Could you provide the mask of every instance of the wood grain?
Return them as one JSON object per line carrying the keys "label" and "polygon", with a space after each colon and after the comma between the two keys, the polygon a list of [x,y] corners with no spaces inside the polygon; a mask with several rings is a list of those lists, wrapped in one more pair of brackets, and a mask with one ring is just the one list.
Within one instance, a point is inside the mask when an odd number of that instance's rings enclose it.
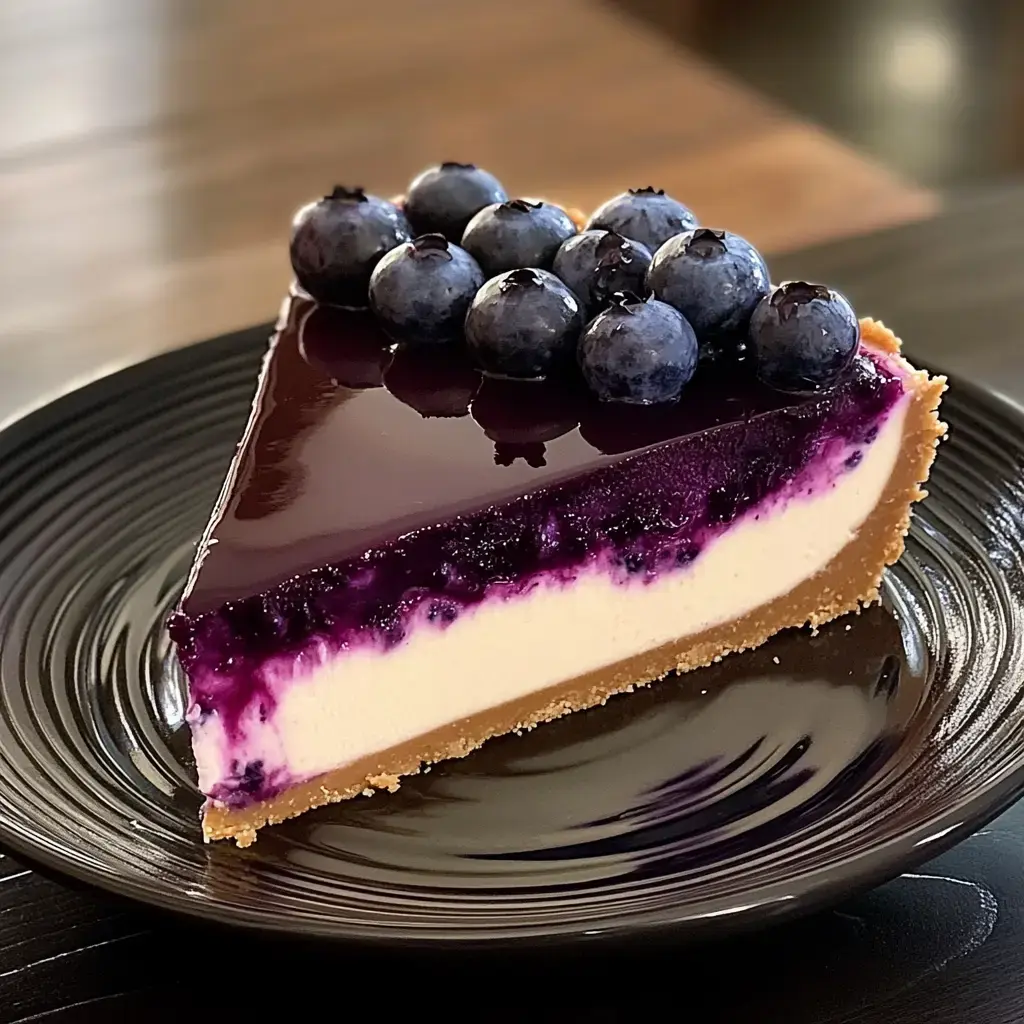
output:
{"label": "wood grain", "polygon": [[292,209],[340,179],[387,194],[400,190],[419,167],[439,159],[470,159],[497,171],[513,192],[547,196],[587,208],[628,186],[656,183],[691,203],[706,223],[727,225],[771,251],[785,250],[927,215],[935,209],[935,197],[898,179],[823,132],[793,118],[620,12],[586,0],[430,0],[390,0],[387,4],[334,0],[31,0],[2,0],[0,17],[0,343],[4,367],[0,414],[97,368],[271,317],[288,276],[285,243]]}

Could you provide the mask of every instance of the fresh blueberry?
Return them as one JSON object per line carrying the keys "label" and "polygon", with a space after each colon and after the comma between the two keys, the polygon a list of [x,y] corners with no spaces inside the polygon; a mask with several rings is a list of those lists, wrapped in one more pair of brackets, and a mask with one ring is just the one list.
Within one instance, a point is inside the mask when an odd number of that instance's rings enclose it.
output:
{"label": "fresh blueberry", "polygon": [[846,298],[839,293],[824,286],[802,282],[788,282],[778,286],[757,305],[750,322],[749,339],[758,376],[766,384],[780,391],[803,394],[823,391],[834,385],[856,356],[860,333],[857,317]]}
{"label": "fresh blueberry", "polygon": [[352,189],[336,186],[331,194],[300,209],[293,220],[290,250],[291,263],[298,282],[309,295],[323,303],[362,309],[367,305],[367,291],[371,272],[385,253],[412,237],[405,215],[392,203],[366,193],[360,188]]}
{"label": "fresh blueberry", "polygon": [[461,337],[463,324],[471,301],[485,278],[476,261],[464,250],[448,242],[441,234],[427,234],[401,245],[387,253],[376,266],[370,279],[369,290],[370,305],[387,332],[397,340],[414,344],[432,344],[456,340]]}
{"label": "fresh blueberry", "polygon": [[662,191],[649,186],[641,189],[631,189],[607,201],[595,211],[586,225],[586,229],[602,229],[614,231],[643,245],[652,253],[672,236],[689,230],[697,226],[697,219],[689,208],[668,196]]}
{"label": "fresh blueberry", "polygon": [[698,343],[692,327],[678,310],[656,299],[644,300],[635,295],[623,294],[587,326],[579,342],[578,360],[585,379],[592,390],[601,399],[646,405],[674,401],[694,374],[698,359]]}
{"label": "fresh blueberry", "polygon": [[560,245],[577,231],[576,225],[565,211],[553,204],[517,199],[511,201],[489,205],[477,213],[468,224],[462,239],[462,245],[479,263],[489,278],[505,271],[524,267],[549,269]]}
{"label": "fresh blueberry", "polygon": [[745,335],[753,310],[771,288],[767,265],[757,250],[744,239],[729,232],[698,228],[673,237],[662,245],[654,255],[647,277],[648,286],[655,296],[682,312],[695,330],[704,352],[709,353],[729,347]]}
{"label": "fresh blueberry", "polygon": [[545,377],[571,361],[582,324],[581,306],[571,291],[554,275],[542,269],[520,268],[502,274],[487,281],[477,294],[467,314],[465,329],[468,347],[477,364],[486,372],[499,376],[528,379]]}
{"label": "fresh blueberry", "polygon": [[629,292],[640,295],[646,294],[645,277],[652,258],[651,253],[644,246],[612,231],[588,230],[567,239],[555,255],[552,270],[579,297],[587,316],[593,317],[610,303],[612,296],[619,292]]}
{"label": "fresh blueberry", "polygon": [[500,183],[493,175],[471,164],[446,162],[423,171],[410,185],[404,203],[405,212],[416,234],[439,233],[458,244],[470,219],[486,205],[507,200],[507,195]]}

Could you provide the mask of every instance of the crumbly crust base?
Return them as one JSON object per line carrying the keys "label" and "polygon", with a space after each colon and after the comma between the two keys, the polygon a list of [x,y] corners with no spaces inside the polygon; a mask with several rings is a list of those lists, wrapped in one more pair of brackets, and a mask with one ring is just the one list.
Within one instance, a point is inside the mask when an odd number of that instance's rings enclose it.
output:
{"label": "crumbly crust base", "polygon": [[465,756],[493,737],[525,729],[606,702],[608,698],[655,681],[672,672],[685,672],[712,664],[728,654],[758,647],[780,630],[810,624],[815,627],[878,600],[883,567],[894,563],[903,553],[913,503],[927,496],[922,487],[928,476],[937,445],[947,430],[936,414],[947,380],[912,368],[900,354],[900,340],[878,321],[861,320],[862,344],[883,353],[900,365],[911,400],[905,421],[901,457],[877,506],[854,538],[826,568],[785,595],[733,621],[712,628],[516,701],[503,705],[294,786],[275,797],[238,810],[208,804],[202,817],[205,840],[232,838],[243,848],[255,841],[259,827],[280,822],[317,807],[383,789],[396,791],[402,776],[418,773],[426,764]]}

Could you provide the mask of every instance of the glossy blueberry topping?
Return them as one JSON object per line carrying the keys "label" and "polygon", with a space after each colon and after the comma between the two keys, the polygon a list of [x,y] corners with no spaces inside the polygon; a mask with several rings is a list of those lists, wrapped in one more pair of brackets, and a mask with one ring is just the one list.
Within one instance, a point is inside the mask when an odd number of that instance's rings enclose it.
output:
{"label": "glossy blueberry topping", "polygon": [[780,391],[798,394],[816,393],[831,388],[851,365],[857,353],[860,333],[857,317],[844,296],[824,286],[805,282],[788,282],[778,286],[757,305],[750,322],[749,338],[758,377],[765,384]]}
{"label": "glossy blueberry topping", "polygon": [[662,245],[654,255],[647,277],[648,286],[655,296],[682,312],[695,330],[703,350],[713,350],[731,343],[745,334],[755,307],[770,290],[770,278],[766,262],[751,244],[739,236],[726,231],[698,228],[673,237]]}
{"label": "glossy blueberry topping", "polygon": [[417,234],[440,233],[453,242],[459,243],[467,224],[476,213],[489,204],[505,201],[508,197],[500,182],[488,172],[471,164],[446,162],[421,172],[410,185],[404,201],[405,213]]}
{"label": "glossy blueberry topping", "polygon": [[467,353],[462,346],[426,347],[402,346],[396,352],[384,378],[387,389],[394,397],[417,411],[425,418],[455,418],[468,416],[472,402],[482,383],[481,373],[470,363]]}
{"label": "glossy blueberry topping", "polygon": [[[352,311],[316,304],[303,320],[299,333],[299,351],[310,366],[336,383],[353,390],[361,390],[383,386],[385,373],[392,361],[394,344],[381,329],[375,317],[368,311]],[[344,344],[339,344],[338,337],[344,337]]]}
{"label": "glossy blueberry topping", "polygon": [[689,230],[697,226],[697,219],[689,208],[667,195],[661,190],[649,186],[644,188],[631,189],[607,201],[595,211],[586,225],[586,229],[602,229],[614,231],[643,245],[652,253],[672,236]]}
{"label": "glossy blueberry topping", "polygon": [[[603,566],[610,573],[654,575],[691,562],[730,520],[798,483],[827,448],[846,455],[846,469],[876,434],[879,419],[905,393],[902,380],[885,358],[864,351],[831,390],[794,399],[722,364],[701,365],[680,401],[650,405],[598,400],[575,374],[538,382],[484,378],[458,361],[461,346],[399,347],[380,387],[356,391],[337,386],[303,351],[299,332],[314,304],[301,296],[293,301],[268,358],[254,409],[254,419],[198,576],[169,626],[190,678],[190,702],[197,718],[218,716],[229,738],[242,737],[254,715],[272,722],[279,694],[276,670],[281,658],[368,647],[386,650],[427,621],[438,629],[489,598],[502,599]],[[319,322],[317,347],[339,365],[362,362],[368,314],[332,312],[335,333]],[[226,803],[260,778],[252,761],[262,753],[245,753],[217,798]],[[289,781],[269,761],[262,766],[261,799]],[[815,473],[808,482],[829,483]]]}
{"label": "glossy blueberry topping", "polygon": [[647,405],[675,401],[695,372],[698,360],[698,345],[695,333],[683,315],[671,306],[656,299],[644,300],[634,295],[624,294],[587,326],[580,340],[578,355],[579,365],[590,388],[603,400]]}
{"label": "glossy blueberry topping", "polygon": [[491,277],[508,270],[527,267],[549,269],[560,245],[577,231],[575,224],[565,211],[553,204],[516,199],[507,202],[492,204],[479,211],[468,224],[462,238],[462,246],[477,259],[487,276]]}
{"label": "glossy blueberry topping", "polygon": [[543,269],[519,268],[502,274],[487,281],[476,295],[466,317],[465,330],[468,348],[477,365],[487,373],[513,378],[541,378],[571,363],[583,321],[580,303],[566,285],[551,273]]}
{"label": "glossy blueberry topping", "polygon": [[396,247],[384,256],[374,270],[369,283],[369,304],[387,332],[397,340],[413,344],[433,344],[461,339],[463,325],[470,303],[485,279],[476,261],[462,248],[449,242],[441,234],[427,234]]}
{"label": "glossy blueberry topping", "polygon": [[592,317],[608,306],[616,293],[629,292],[639,295],[647,295],[646,276],[652,259],[651,254],[644,246],[615,232],[597,229],[584,231],[565,240],[555,255],[552,270],[578,297],[588,317]]}
{"label": "glossy blueberry topping", "polygon": [[323,303],[351,308],[364,308],[367,304],[367,293],[370,276],[375,266],[387,252],[412,237],[405,215],[394,204],[365,192],[360,188],[350,189],[338,185],[331,194],[300,208],[293,221],[290,248],[291,264],[299,284],[312,297]]}
{"label": "glossy blueberry topping", "polygon": [[576,429],[587,397],[584,391],[561,379],[521,381],[487,377],[472,404],[472,416],[495,446],[494,460],[497,465],[511,465],[519,458],[536,469],[546,465],[546,444]]}

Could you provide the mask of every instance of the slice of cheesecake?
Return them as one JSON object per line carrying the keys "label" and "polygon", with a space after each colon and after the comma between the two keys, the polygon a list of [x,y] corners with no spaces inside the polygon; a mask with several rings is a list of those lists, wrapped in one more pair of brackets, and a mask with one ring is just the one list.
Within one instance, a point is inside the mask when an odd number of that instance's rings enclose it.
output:
{"label": "slice of cheesecake", "polygon": [[859,351],[832,387],[806,396],[779,392],[731,366],[700,365],[680,401],[646,406],[601,400],[578,380],[514,381],[480,375],[461,346],[394,349],[371,314],[332,309],[295,294],[286,303],[262,370],[251,418],[199,549],[172,631],[189,681],[189,711],[207,838],[252,843],[259,828],[321,805],[386,788],[430,762],[466,755],[490,738],[599,704],[613,695],[761,644],[781,629],[825,622],[877,599],[883,568],[897,559],[943,429],[936,412],[945,383],[909,365],[895,336],[878,322],[862,320]]}

